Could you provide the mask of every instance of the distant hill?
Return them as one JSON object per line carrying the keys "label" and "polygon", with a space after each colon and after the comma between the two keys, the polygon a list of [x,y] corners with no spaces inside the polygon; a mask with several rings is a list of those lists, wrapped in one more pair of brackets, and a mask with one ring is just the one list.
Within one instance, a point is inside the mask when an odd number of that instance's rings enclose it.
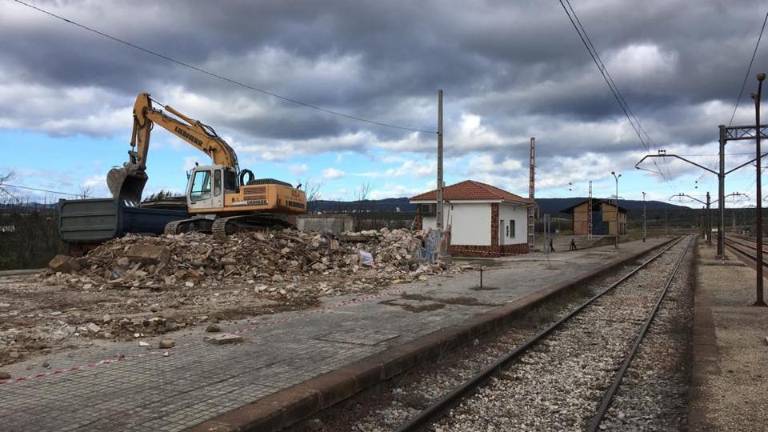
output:
{"label": "distant hill", "polygon": [[[359,211],[382,212],[397,212],[412,213],[416,211],[416,206],[409,203],[409,198],[389,198],[380,200],[350,201],[340,201],[320,200],[309,203],[309,210],[313,212],[354,212]],[[556,214],[563,210],[587,199],[586,197],[575,197],[571,198],[540,198],[536,200],[541,214]],[[690,209],[689,207],[656,201],[646,201],[647,211],[662,210],[679,210]],[[632,213],[643,210],[643,200],[620,200],[620,206],[626,208]]]}

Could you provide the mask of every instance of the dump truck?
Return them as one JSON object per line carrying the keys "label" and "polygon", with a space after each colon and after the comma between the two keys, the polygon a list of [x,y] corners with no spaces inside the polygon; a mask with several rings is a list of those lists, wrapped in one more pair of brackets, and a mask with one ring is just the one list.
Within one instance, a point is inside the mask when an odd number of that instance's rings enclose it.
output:
{"label": "dump truck", "polygon": [[67,247],[69,255],[79,256],[98,245],[106,241],[129,233],[144,234],[162,234],[169,223],[180,220],[187,219],[189,216],[184,205],[170,205],[155,207],[132,206],[125,202],[109,198],[93,199],[60,200],[58,204],[58,229],[60,237]]}

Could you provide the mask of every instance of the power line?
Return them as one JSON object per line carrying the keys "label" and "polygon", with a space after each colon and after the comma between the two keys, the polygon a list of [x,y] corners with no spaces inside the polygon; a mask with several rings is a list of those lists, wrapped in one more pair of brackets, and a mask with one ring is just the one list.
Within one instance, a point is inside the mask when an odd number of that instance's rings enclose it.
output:
{"label": "power line", "polygon": [[766,14],[757,40],[746,72],[739,92],[736,101],[732,115],[729,122],[729,126],[731,126],[740,102],[742,96],[757,53],[766,25],[768,21],[768,11]]}
{"label": "power line", "polygon": [[[645,150],[650,152],[650,146],[651,138],[629,106],[599,55],[586,30],[572,6],[569,0],[559,0],[562,7],[581,40],[610,90],[630,124]],[[667,176],[654,160],[653,162],[663,179],[668,182]]]}
{"label": "power line", "polygon": [[57,191],[30,187],[17,185],[7,184],[9,183],[0,184],[0,188],[6,187],[20,189],[33,191],[50,193],[54,194],[71,196],[78,197],[82,196],[82,194],[77,194],[66,192]]}
{"label": "power line", "polygon": [[[734,119],[742,97],[756,56],[768,19],[768,11],[765,16],[750,60],[736,100],[732,114],[730,118],[728,126],[732,125]],[[716,158],[712,163],[712,169],[715,169],[719,161]],[[696,182],[700,181],[706,173],[702,173],[697,179]]]}
{"label": "power line", "polygon": [[397,125],[370,119],[321,107],[317,105],[281,95],[268,90],[252,86],[236,80],[207,70],[195,65],[181,61],[161,53],[138,45],[134,43],[111,35],[44,9],[20,0],[12,0],[17,3],[92,33],[137,50],[175,64],[232,84],[299,106],[312,109],[332,115],[383,127],[421,133],[432,134],[437,133],[436,131]]}

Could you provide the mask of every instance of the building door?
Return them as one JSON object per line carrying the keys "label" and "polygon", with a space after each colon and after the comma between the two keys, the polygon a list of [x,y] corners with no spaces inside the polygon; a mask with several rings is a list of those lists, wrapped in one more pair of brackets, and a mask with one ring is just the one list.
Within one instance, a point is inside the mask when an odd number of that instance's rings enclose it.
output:
{"label": "building door", "polygon": [[501,246],[505,244],[505,237],[506,239],[505,232],[505,221],[503,220],[499,220],[499,227],[498,237],[499,239],[498,244]]}

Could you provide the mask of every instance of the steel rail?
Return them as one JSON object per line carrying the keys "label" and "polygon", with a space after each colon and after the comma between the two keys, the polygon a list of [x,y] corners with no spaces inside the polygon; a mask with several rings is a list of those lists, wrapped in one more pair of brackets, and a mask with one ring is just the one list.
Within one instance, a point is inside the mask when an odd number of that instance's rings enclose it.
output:
{"label": "steel rail", "polygon": [[675,246],[684,238],[680,237],[613,283],[603,290],[575,308],[565,316],[525,341],[514,349],[496,360],[495,362],[473,376],[462,384],[452,390],[418,414],[396,429],[397,432],[410,432],[419,430],[440,417],[440,414],[454,406],[466,395],[476,388],[480,386],[509,363],[524,353],[538,342],[595,301],[611,291]]}
{"label": "steel rail", "polygon": [[599,430],[600,426],[627,371],[652,323],[658,312],[662,303],[666,296],[673,281],[679,270],[684,259],[687,254],[691,244],[690,238],[684,250],[678,259],[669,275],[652,311],[649,315],[640,331],[636,337],[631,350],[626,356],[620,368],[614,376],[611,386],[606,390],[596,413],[591,419],[587,430],[590,432],[595,432]]}
{"label": "steel rail", "polygon": [[[755,251],[757,250],[756,241],[747,238],[737,237],[726,237],[726,241],[736,245],[743,246]],[[764,252],[768,252],[768,246],[764,246],[763,249]]]}
{"label": "steel rail", "polygon": [[[726,238],[725,245],[735,252],[748,258],[752,262],[757,266],[756,245],[752,245],[748,244],[732,239]],[[744,250],[744,247],[748,248],[753,251],[755,251],[755,254],[750,253],[750,251]],[[768,262],[763,258],[763,265],[768,267]]]}

